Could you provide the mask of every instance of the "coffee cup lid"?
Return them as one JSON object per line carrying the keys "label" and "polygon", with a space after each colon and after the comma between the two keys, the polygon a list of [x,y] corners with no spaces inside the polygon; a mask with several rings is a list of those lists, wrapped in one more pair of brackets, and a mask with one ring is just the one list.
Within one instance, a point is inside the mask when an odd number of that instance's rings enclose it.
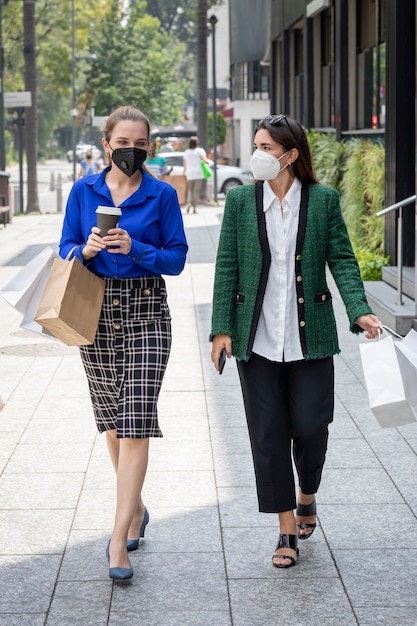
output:
{"label": "coffee cup lid", "polygon": [[119,216],[123,213],[119,207],[99,206],[98,206],[96,210],[96,213],[111,215]]}

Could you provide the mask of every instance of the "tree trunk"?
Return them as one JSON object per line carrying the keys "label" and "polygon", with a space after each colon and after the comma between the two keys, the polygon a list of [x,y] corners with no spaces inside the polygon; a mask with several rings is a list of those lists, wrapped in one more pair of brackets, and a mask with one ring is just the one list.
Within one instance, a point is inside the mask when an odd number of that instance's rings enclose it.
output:
{"label": "tree trunk", "polygon": [[23,7],[24,12],[23,15],[24,37],[25,90],[31,92],[32,101],[31,106],[25,109],[25,137],[27,161],[27,212],[39,212],[39,206],[37,176],[38,129],[37,112],[37,80],[36,57],[35,14],[35,8],[36,0],[24,0]]}
{"label": "tree trunk", "polygon": [[208,27],[207,22],[208,0],[198,0],[198,14],[197,37],[197,120],[199,144],[205,149],[208,150],[207,109],[207,45]]}

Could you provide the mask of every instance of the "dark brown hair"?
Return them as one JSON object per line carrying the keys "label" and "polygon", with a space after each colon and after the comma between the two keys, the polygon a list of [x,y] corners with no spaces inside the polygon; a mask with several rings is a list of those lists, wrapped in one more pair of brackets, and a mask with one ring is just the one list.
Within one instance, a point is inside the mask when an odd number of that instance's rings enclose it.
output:
{"label": "dark brown hair", "polygon": [[[303,183],[309,184],[318,182],[315,175],[308,141],[305,133],[301,125],[295,120],[286,116],[277,116],[271,115],[259,121],[254,134],[255,137],[258,130],[263,129],[267,130],[273,140],[283,146],[286,152],[296,147],[299,153],[299,157],[292,163],[292,169],[295,176]],[[273,120],[277,117],[277,121]]]}

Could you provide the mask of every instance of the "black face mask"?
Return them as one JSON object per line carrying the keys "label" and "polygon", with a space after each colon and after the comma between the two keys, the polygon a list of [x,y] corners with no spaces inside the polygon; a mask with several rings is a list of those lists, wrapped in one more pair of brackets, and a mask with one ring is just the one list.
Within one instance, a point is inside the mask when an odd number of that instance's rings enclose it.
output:
{"label": "black face mask", "polygon": [[130,177],[138,170],[139,170],[147,157],[147,151],[133,147],[129,147],[127,148],[119,148],[112,151],[112,162],[124,173]]}

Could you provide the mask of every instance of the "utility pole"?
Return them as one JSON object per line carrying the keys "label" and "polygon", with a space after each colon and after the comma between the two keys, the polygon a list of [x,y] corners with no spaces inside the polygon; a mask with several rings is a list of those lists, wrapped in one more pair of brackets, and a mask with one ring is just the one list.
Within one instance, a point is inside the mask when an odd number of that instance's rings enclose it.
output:
{"label": "utility pole", "polygon": [[4,110],[4,52],[2,32],[2,7],[8,3],[8,0],[0,0],[0,171],[5,171],[6,164],[5,149],[5,133]]}
{"label": "utility pole", "polygon": [[215,42],[215,30],[218,19],[214,14],[209,17],[209,22],[211,26],[212,44],[212,130],[213,146],[214,176],[213,187],[214,185],[213,194],[214,203],[217,203],[217,98],[216,75],[216,65]]}

